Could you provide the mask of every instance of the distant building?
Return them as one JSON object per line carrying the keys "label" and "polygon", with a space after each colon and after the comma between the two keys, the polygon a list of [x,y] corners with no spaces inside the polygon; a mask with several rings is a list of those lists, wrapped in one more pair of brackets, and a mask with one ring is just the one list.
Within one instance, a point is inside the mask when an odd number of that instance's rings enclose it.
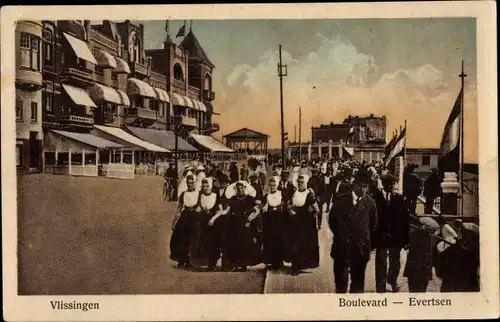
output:
{"label": "distant building", "polygon": [[258,156],[264,158],[267,156],[268,150],[268,141],[269,135],[246,128],[243,128],[238,130],[224,136],[225,144],[230,148],[239,153],[245,153],[248,155]]}
{"label": "distant building", "polygon": [[299,146],[299,142],[293,142],[289,144],[288,154],[289,158],[304,158],[308,159],[320,157],[341,159],[346,158],[362,161],[362,160],[373,161],[382,159],[386,142],[385,138],[386,132],[386,116],[379,117],[372,114],[368,116],[354,116],[350,115],[340,124],[336,124],[332,123],[311,128],[311,142],[304,142]]}
{"label": "distant building", "polygon": [[438,167],[438,159],[441,151],[437,148],[406,148],[406,163],[413,163],[418,165],[423,168],[431,168]]}

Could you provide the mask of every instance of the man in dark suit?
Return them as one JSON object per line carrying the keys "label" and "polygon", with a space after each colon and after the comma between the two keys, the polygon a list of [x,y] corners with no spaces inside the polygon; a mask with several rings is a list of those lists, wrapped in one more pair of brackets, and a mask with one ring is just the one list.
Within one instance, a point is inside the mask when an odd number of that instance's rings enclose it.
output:
{"label": "man in dark suit", "polygon": [[352,175],[352,170],[349,168],[344,168],[339,172],[334,180],[330,180],[330,187],[327,188],[330,190],[331,200],[328,200],[332,203],[330,210],[331,211],[337,199],[351,192],[351,183],[350,183]]}
{"label": "man in dark suit", "polygon": [[311,169],[312,175],[308,182],[308,187],[312,189],[314,192],[315,198],[318,204],[320,210],[318,216],[319,227],[321,227],[323,211],[323,205],[325,190],[325,185],[324,178],[320,173],[319,169],[317,168],[313,168]]}
{"label": "man in dark suit", "polygon": [[[401,266],[400,259],[401,250],[408,245],[409,239],[409,212],[404,201],[402,196],[393,192],[394,185],[398,178],[388,174],[381,177],[383,187],[383,191],[376,191],[374,196],[377,207],[378,218],[379,218],[373,245],[376,250],[376,258],[375,262],[376,274],[376,290],[381,293],[386,292],[386,284],[391,285],[392,292],[398,292],[399,288],[397,281],[400,271]],[[387,268],[387,259],[389,259],[389,268]]]}
{"label": "man in dark suit", "polygon": [[370,258],[371,246],[371,237],[374,232],[377,225],[377,211],[375,201],[370,197],[366,195],[370,183],[370,179],[364,172],[360,172],[353,183],[351,192],[338,199],[329,217],[329,226],[334,235],[331,256],[334,261],[334,276],[336,293],[346,293],[350,273],[351,281],[349,293],[364,293],[364,287],[366,266]]}
{"label": "man in dark suit", "polygon": [[280,181],[278,185],[278,190],[282,192],[282,197],[285,202],[291,200],[292,197],[294,192],[295,192],[295,188],[292,182],[289,181],[290,172],[289,170],[283,169],[281,173],[281,176]]}

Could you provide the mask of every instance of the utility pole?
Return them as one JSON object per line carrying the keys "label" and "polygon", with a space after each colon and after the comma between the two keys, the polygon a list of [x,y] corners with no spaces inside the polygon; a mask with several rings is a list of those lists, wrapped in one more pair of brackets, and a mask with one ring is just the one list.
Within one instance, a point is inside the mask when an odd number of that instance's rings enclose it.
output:
{"label": "utility pole", "polygon": [[302,162],[302,153],[301,136],[301,107],[299,107],[299,162]]}
{"label": "utility pole", "polygon": [[459,159],[460,157],[459,168],[460,196],[460,216],[463,216],[464,204],[464,189],[463,185],[464,165],[463,167],[464,159],[464,93],[465,77],[468,77],[464,72],[464,61],[462,61],[462,66],[461,73],[459,76],[461,79],[461,89],[462,93],[461,98],[461,102],[460,125],[460,152]]}
{"label": "utility pole", "polygon": [[285,149],[285,142],[287,139],[287,134],[284,130],[284,119],[283,96],[283,77],[287,76],[287,66],[282,64],[282,47],[283,46],[279,45],[279,57],[278,70],[278,74],[280,81],[280,101],[281,123],[281,150],[283,170],[286,168]]}
{"label": "utility pole", "polygon": [[297,142],[297,125],[294,125],[294,142]]}

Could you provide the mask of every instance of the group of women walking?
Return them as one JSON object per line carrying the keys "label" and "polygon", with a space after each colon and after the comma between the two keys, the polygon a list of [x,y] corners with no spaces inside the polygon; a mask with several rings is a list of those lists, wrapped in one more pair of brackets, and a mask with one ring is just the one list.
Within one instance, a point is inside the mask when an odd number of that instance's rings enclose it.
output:
{"label": "group of women walking", "polygon": [[[291,192],[289,183],[277,176],[268,179],[268,192],[263,195],[257,194],[255,188],[246,181],[238,181],[229,185],[225,179],[216,180],[209,176],[202,180],[201,190],[196,188],[194,175],[186,176],[187,189],[180,194],[177,212],[172,226],[173,230],[170,243],[170,258],[178,263],[178,267],[216,270],[220,258],[222,271],[246,271],[248,267],[263,263],[270,269],[282,269],[286,263],[291,263],[291,274],[297,275],[304,269],[319,267],[319,253],[318,236],[320,212],[313,190],[307,188],[308,175],[300,174]],[[214,181],[218,185],[214,187]]]}

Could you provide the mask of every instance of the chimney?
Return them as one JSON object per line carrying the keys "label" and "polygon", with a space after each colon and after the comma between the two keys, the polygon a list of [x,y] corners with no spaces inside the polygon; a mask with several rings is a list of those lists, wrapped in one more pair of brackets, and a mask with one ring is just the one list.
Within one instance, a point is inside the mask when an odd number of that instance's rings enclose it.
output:
{"label": "chimney", "polygon": [[91,25],[90,20],[84,20],[84,25],[86,37],[85,41],[90,41],[91,35],[90,36],[91,32]]}

